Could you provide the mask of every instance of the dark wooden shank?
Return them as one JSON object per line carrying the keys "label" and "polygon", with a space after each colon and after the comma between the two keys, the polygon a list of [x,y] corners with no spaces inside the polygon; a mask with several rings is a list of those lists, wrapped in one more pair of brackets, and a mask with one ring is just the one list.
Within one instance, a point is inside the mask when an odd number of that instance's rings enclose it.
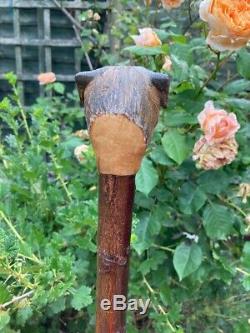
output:
{"label": "dark wooden shank", "polygon": [[97,306],[96,333],[126,333],[126,311],[115,311],[111,308],[108,312],[101,309],[101,300],[108,299],[113,305],[113,295],[122,295],[127,296],[129,267],[130,240],[131,234],[132,214],[135,186],[135,176],[123,176],[105,175],[101,174],[99,182],[99,218],[98,241],[97,280]]}

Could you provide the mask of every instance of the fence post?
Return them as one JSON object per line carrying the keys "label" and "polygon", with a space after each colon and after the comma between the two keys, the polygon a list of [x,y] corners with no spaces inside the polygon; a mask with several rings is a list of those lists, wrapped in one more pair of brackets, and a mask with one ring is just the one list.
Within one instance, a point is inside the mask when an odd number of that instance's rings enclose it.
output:
{"label": "fence post", "polygon": [[135,175],[139,168],[154,128],[158,120],[160,106],[166,106],[169,84],[169,78],[165,75],[152,72],[141,67],[119,66],[115,67],[106,67],[95,71],[79,73],[75,76],[81,100],[85,107],[85,112],[91,140],[96,154],[97,166],[100,174],[99,183],[99,216],[97,270],[97,290],[96,333],[126,333],[126,310],[117,311],[114,307],[114,296],[122,295],[123,298],[127,296],[132,213],[135,185]]}

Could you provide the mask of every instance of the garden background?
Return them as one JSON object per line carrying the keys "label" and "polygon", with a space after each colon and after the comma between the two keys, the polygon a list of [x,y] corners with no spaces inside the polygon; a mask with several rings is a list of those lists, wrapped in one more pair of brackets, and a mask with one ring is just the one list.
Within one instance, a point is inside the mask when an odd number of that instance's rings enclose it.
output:
{"label": "garden background", "polygon": [[[151,298],[152,305],[144,317],[135,312],[128,314],[128,333],[197,333],[248,333],[250,329],[250,204],[250,158],[249,154],[250,134],[249,118],[250,114],[250,54],[247,46],[234,51],[217,52],[205,44],[209,26],[199,18],[199,1],[185,0],[180,7],[169,11],[161,6],[161,1],[132,1],[105,1],[106,8],[101,8],[89,0],[87,8],[76,15],[69,11],[77,35],[81,42],[81,57],[86,69],[110,65],[141,65],[154,71],[161,71],[170,75],[171,85],[168,108],[161,110],[160,120],[136,179],[137,188],[133,220],[132,247],[129,294],[130,298]],[[6,73],[1,65],[1,71],[11,92],[5,93],[0,105],[0,333],[93,333],[95,317],[96,242],[98,179],[93,151],[86,132],[86,124],[77,92],[59,80],[52,83],[43,81],[43,96],[38,97],[31,105],[24,106],[16,73]],[[236,114],[240,127],[236,137],[239,146],[237,156],[233,163],[217,170],[205,170],[198,168],[192,157],[194,144],[202,135],[197,117],[209,99],[217,107]],[[149,47],[136,46],[132,36],[138,35],[138,29],[152,27],[161,41],[161,45]]]}

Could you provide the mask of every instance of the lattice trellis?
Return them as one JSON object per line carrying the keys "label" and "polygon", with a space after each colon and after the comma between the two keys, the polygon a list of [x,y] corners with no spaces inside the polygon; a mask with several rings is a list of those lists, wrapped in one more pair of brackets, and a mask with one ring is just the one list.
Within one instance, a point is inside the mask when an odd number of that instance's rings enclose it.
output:
{"label": "lattice trellis", "polygon": [[[25,87],[26,82],[32,83],[32,81],[36,81],[38,73],[45,72],[55,71],[53,63],[54,57],[51,51],[61,49],[57,54],[66,57],[68,55],[69,60],[73,62],[73,66],[65,72],[63,68],[57,74],[58,81],[69,82],[73,82],[75,73],[87,66],[85,59],[80,51],[81,45],[79,40],[75,34],[72,26],[72,22],[62,13],[60,8],[58,8],[58,4],[69,11],[76,18],[81,10],[88,9],[91,5],[97,7],[105,9],[108,1],[82,1],[78,0],[64,1],[59,0],[55,1],[51,0],[0,0],[0,63],[3,62],[0,66],[0,92],[3,86],[4,72],[11,70],[16,73],[20,84],[23,89],[20,89],[25,92]],[[57,12],[60,12],[62,16],[59,20],[65,20],[63,28],[67,33],[67,37],[61,36],[54,36],[52,27],[53,21],[53,16],[57,17]],[[27,48],[35,49],[37,53],[34,57],[37,62],[37,67],[27,71],[24,67],[25,52]],[[29,33],[22,33],[22,26],[33,20],[34,30],[31,26]],[[8,60],[6,67],[1,57],[1,51],[7,58],[12,60],[10,54],[13,48],[13,61],[11,66]],[[73,49],[73,61],[71,56],[69,49]],[[66,25],[73,32],[66,31]],[[60,56],[56,61],[60,64]],[[12,20],[11,24],[7,19]],[[26,57],[30,60],[30,55]],[[42,94],[42,88],[39,93]]]}

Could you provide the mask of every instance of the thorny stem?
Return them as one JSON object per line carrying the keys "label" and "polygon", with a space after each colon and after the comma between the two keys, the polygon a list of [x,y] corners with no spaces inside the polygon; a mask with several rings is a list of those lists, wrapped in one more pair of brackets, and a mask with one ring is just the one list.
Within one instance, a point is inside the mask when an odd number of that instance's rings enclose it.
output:
{"label": "thorny stem", "polygon": [[24,109],[19,98],[19,95],[17,90],[16,87],[13,87],[14,93],[17,99],[17,104],[20,110],[21,114],[24,124],[24,126],[26,130],[29,140],[31,141],[32,139],[31,133],[28,125],[27,120]]}
{"label": "thorny stem", "polygon": [[153,244],[152,247],[163,250],[169,252],[174,253],[174,250],[168,247],[162,246],[155,244]]}
{"label": "thorny stem", "polygon": [[5,274],[9,277],[13,277],[21,284],[25,286],[25,288],[32,289],[33,289],[37,286],[34,284],[30,283],[28,279],[26,277],[27,274],[21,273],[23,272],[18,272],[12,269],[12,268],[8,263],[8,266],[6,267],[2,267],[1,265],[1,274]]}
{"label": "thorny stem", "polygon": [[238,267],[237,266],[236,270],[246,276],[250,277],[250,273],[246,272],[246,271]]}
{"label": "thorny stem", "polygon": [[[168,326],[169,326],[172,332],[176,332],[176,330],[171,323],[168,318],[167,315],[166,311],[165,311],[161,305],[157,305],[158,309],[160,312],[161,313],[166,316]],[[145,276],[143,276],[143,281],[146,286],[151,294],[154,295],[156,294],[156,292],[150,285]],[[157,310],[155,306],[153,305],[154,308],[157,313]]]}
{"label": "thorny stem", "polygon": [[198,95],[200,95],[209,82],[213,79],[216,78],[217,73],[221,66],[220,57],[220,53],[217,53],[217,60],[215,68],[199,90]]}
{"label": "thorny stem", "polygon": [[[57,177],[61,184],[66,194],[69,201],[71,202],[73,201],[72,199],[72,195],[69,191],[65,182],[60,172],[58,172],[57,175]],[[53,163],[56,170],[58,170],[58,165],[54,156],[52,154],[51,157]]]}
{"label": "thorny stem", "polygon": [[42,265],[42,261],[40,260],[33,254],[32,257],[27,256],[21,253],[18,253],[18,256],[23,257],[21,258],[27,259],[40,265]]}
{"label": "thorny stem", "polygon": [[21,300],[26,299],[32,297],[32,296],[34,293],[34,291],[30,291],[22,295],[14,297],[13,298],[12,300],[3,304],[0,304],[0,310],[3,309],[4,309],[9,306],[13,304],[14,303],[20,302]]}
{"label": "thorny stem", "polygon": [[223,196],[218,195],[217,196],[221,201],[225,203],[229,206],[233,208],[239,212],[242,216],[246,217],[247,215],[243,210],[231,201],[227,199],[222,197]]}
{"label": "thorny stem", "polygon": [[0,210],[0,217],[2,217],[2,218],[8,226],[12,231],[14,234],[23,245],[25,243],[23,239],[16,229],[12,223],[10,219],[8,219],[6,215],[5,215],[3,211]]}
{"label": "thorny stem", "polygon": [[212,52],[216,54],[217,58],[216,64],[215,68],[207,79],[202,86],[198,92],[198,96],[202,93],[204,89],[208,84],[211,80],[216,79],[217,74],[218,72],[223,66],[230,58],[231,56],[234,52],[232,52],[226,57],[222,60],[221,59],[221,53],[219,52],[217,52],[210,47],[209,47]]}
{"label": "thorny stem", "polygon": [[191,1],[193,0],[188,0],[188,8],[189,22],[191,26],[193,22],[192,18],[191,5]]}
{"label": "thorny stem", "polygon": [[[18,232],[9,218],[8,219],[4,212],[0,210],[0,218],[2,218],[8,226],[19,241],[23,244],[25,244],[25,242],[21,235]],[[32,253],[32,257],[29,257],[22,254],[18,254],[21,256],[25,258],[35,262],[39,264],[43,263],[33,254]]]}

